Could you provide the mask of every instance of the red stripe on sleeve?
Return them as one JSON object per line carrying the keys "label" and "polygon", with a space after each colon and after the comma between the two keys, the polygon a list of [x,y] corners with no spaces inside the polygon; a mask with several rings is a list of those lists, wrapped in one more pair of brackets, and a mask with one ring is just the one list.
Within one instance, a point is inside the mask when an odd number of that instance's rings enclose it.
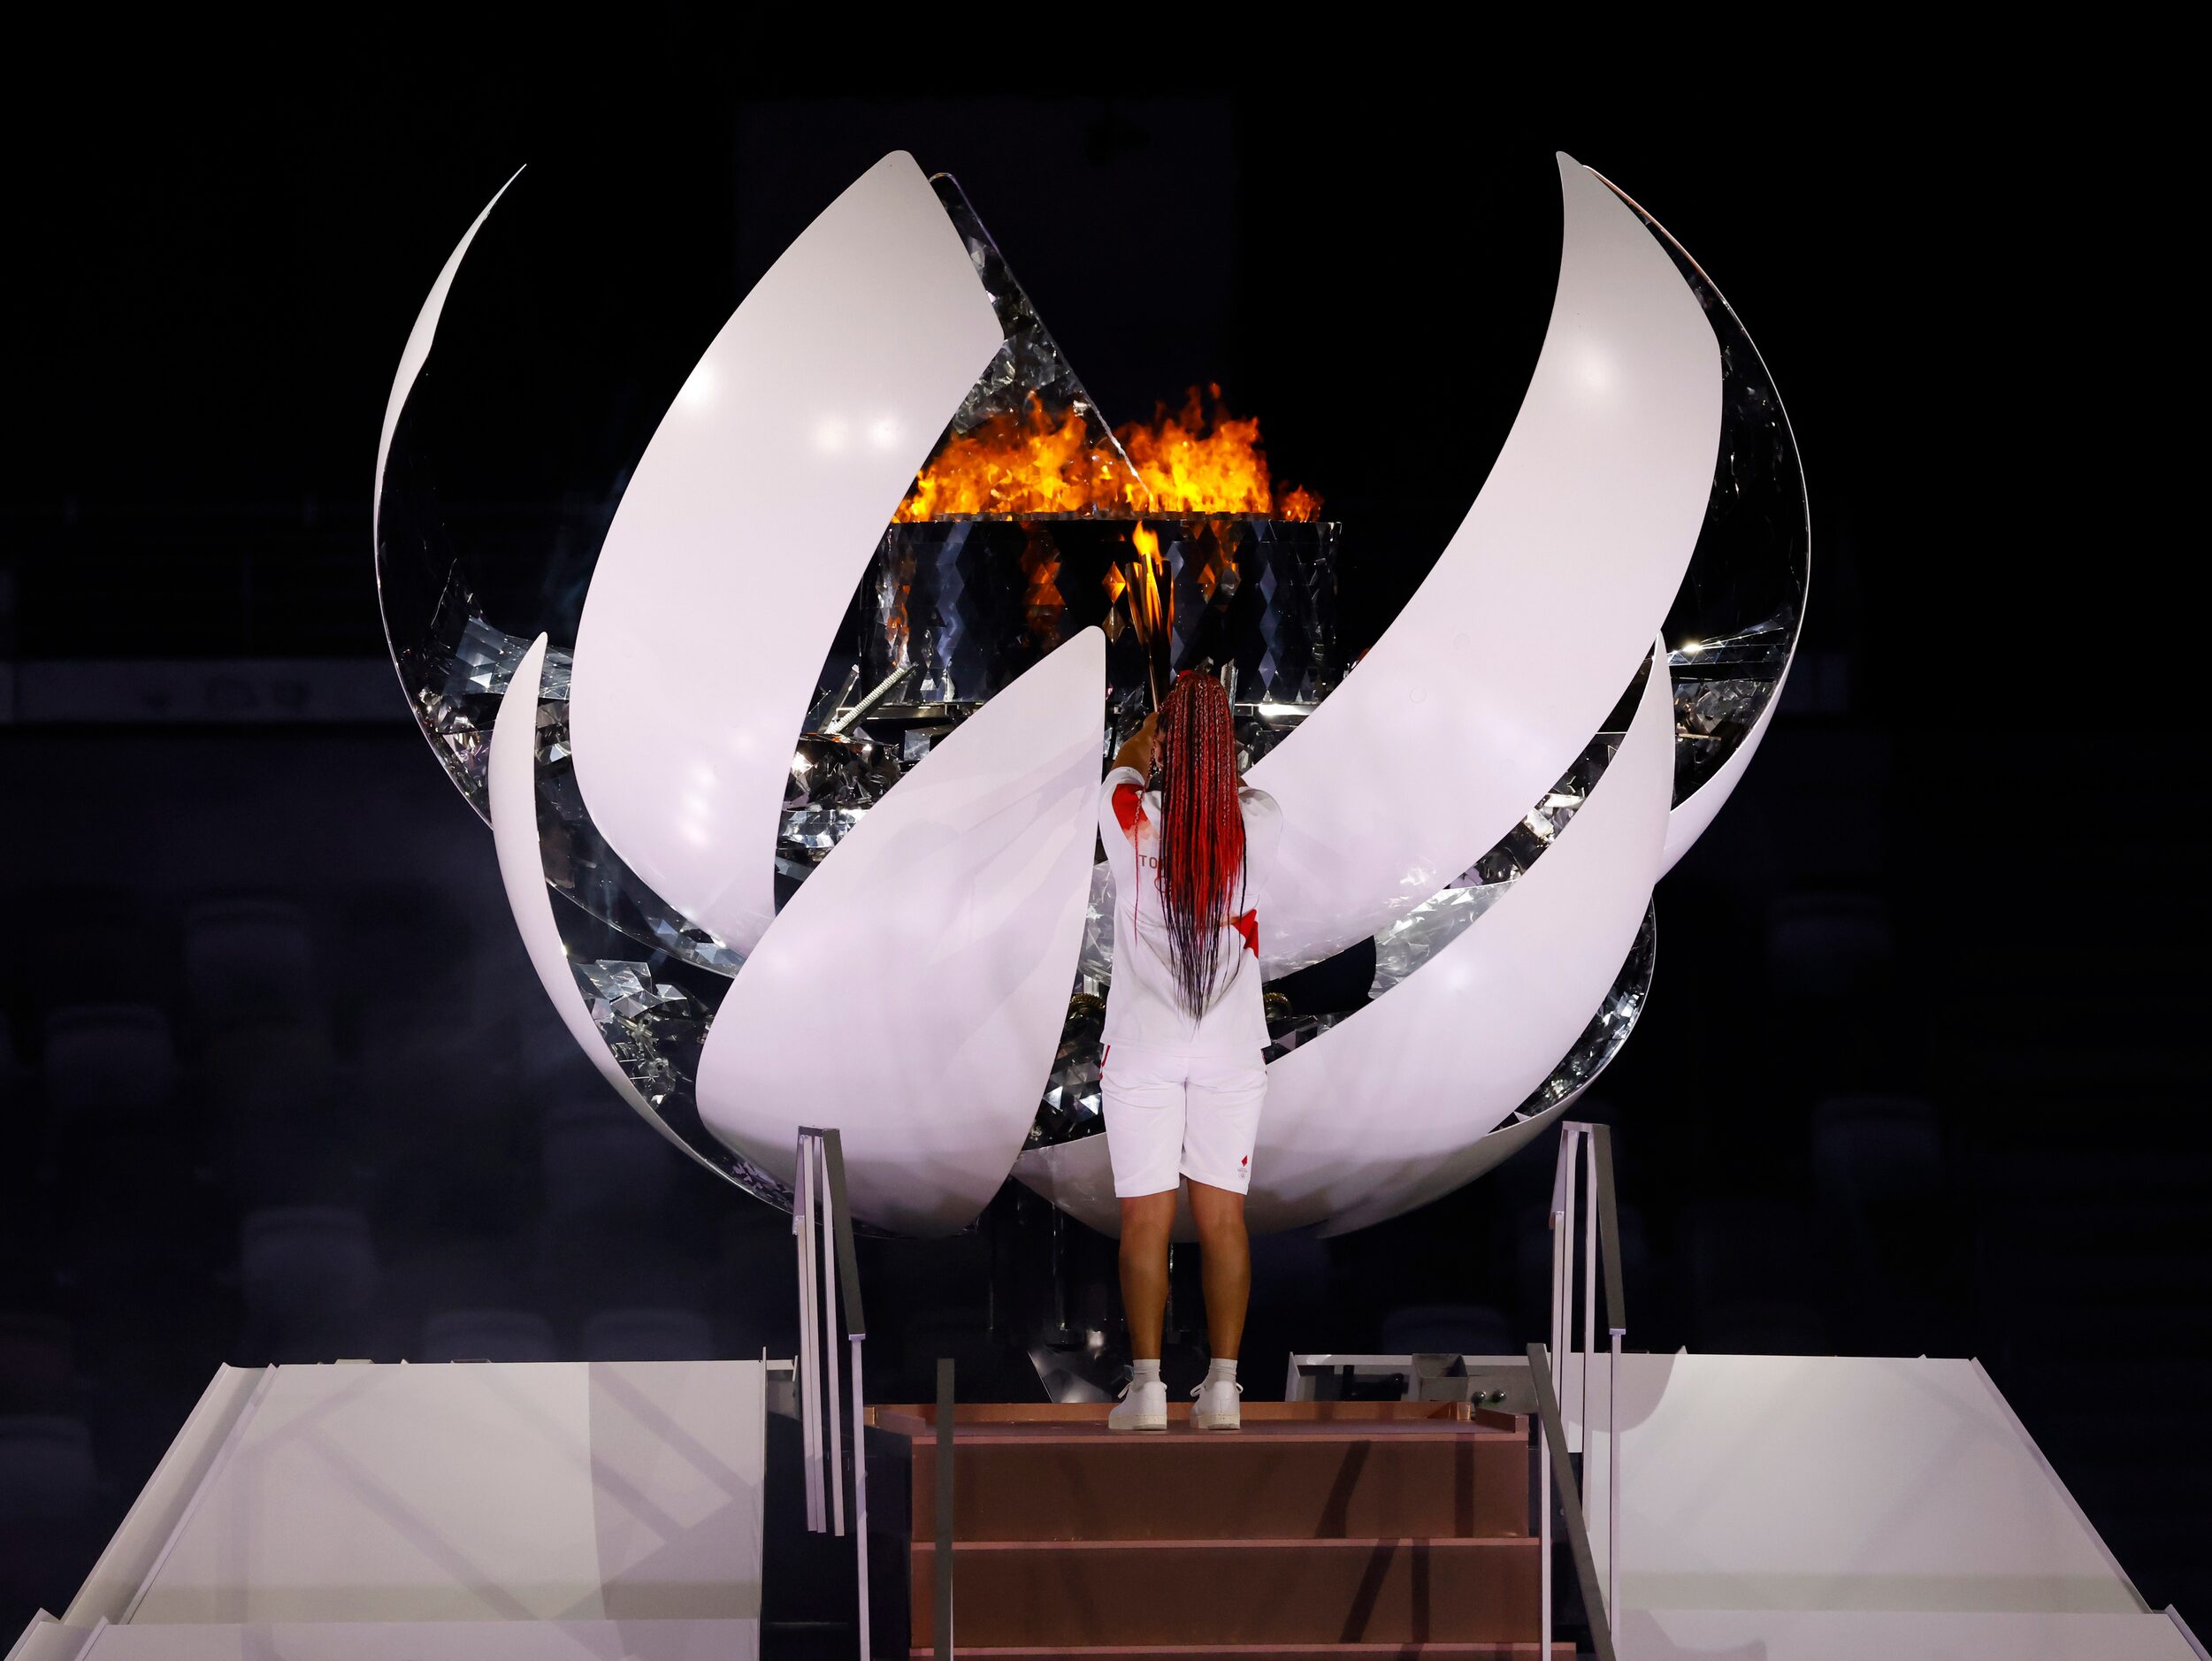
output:
{"label": "red stripe on sleeve", "polygon": [[1123,831],[1134,842],[1136,836],[1136,827],[1141,807],[1141,786],[1132,784],[1125,783],[1116,786],[1113,795],[1113,806],[1115,815]]}
{"label": "red stripe on sleeve", "polygon": [[1230,924],[1240,935],[1253,955],[1257,958],[1259,952],[1256,908],[1230,919]]}

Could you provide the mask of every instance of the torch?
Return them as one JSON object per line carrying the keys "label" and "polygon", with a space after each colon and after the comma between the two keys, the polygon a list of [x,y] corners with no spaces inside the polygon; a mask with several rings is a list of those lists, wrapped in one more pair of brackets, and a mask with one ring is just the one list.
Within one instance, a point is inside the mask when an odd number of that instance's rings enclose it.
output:
{"label": "torch", "polygon": [[1107,581],[1111,603],[1127,596],[1130,622],[1144,655],[1152,707],[1156,711],[1172,677],[1171,654],[1172,592],[1162,582],[1166,574],[1158,536],[1139,520],[1130,536],[1136,556],[1127,566],[1110,566]]}

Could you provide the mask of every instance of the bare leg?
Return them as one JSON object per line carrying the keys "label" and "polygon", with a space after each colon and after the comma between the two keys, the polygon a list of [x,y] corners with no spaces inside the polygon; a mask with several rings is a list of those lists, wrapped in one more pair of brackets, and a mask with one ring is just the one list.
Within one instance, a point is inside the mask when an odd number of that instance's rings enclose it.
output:
{"label": "bare leg", "polygon": [[1121,1199],[1120,1275],[1132,1353],[1137,1359],[1154,1359],[1160,1356],[1167,1283],[1168,1244],[1175,1212],[1176,1192],[1173,1190]]}
{"label": "bare leg", "polygon": [[1189,1183],[1191,1207],[1202,1252],[1202,1280],[1211,1351],[1215,1360],[1232,1360],[1237,1357],[1249,1298],[1251,1278],[1250,1248],[1244,1214],[1244,1195],[1192,1181]]}

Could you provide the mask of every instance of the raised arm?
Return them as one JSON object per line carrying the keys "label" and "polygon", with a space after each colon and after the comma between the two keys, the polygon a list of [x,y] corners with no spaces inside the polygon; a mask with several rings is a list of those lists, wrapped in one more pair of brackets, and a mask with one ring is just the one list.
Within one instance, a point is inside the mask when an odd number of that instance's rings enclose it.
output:
{"label": "raised arm", "polygon": [[1146,779],[1150,777],[1157,716],[1156,713],[1148,716],[1134,734],[1121,746],[1114,758],[1114,768],[1131,768]]}

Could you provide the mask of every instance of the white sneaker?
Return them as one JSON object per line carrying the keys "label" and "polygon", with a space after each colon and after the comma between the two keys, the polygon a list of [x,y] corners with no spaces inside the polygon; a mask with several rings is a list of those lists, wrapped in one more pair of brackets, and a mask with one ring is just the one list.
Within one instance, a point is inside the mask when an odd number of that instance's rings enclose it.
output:
{"label": "white sneaker", "polygon": [[1192,1428],[1198,1430],[1237,1430],[1241,1428],[1241,1396],[1244,1386],[1236,1381],[1207,1381],[1193,1389],[1192,1395],[1197,1398],[1191,1419]]}
{"label": "white sneaker", "polygon": [[1106,1423],[1111,1431],[1166,1431],[1167,1426],[1165,1383],[1156,1380],[1141,1382],[1132,1380],[1124,1389],[1122,1398],[1111,1411]]}

